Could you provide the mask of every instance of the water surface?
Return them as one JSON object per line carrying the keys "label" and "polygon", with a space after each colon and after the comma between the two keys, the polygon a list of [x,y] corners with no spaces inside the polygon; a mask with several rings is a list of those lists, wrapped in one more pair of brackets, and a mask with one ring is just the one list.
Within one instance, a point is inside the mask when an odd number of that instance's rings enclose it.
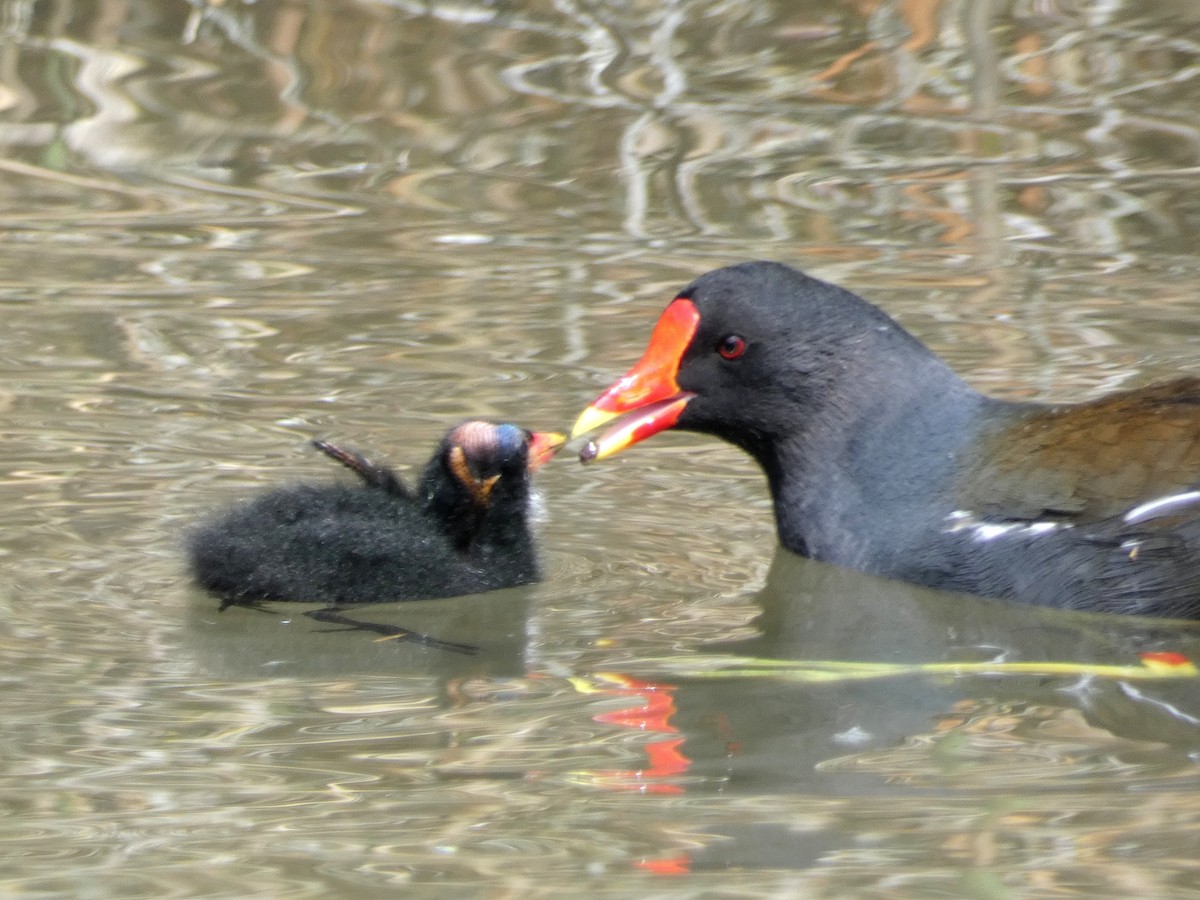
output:
{"label": "water surface", "polygon": [[[1010,398],[1076,399],[1196,368],[1200,20],[1191,4],[879,3],[259,3],[247,4],[8,3],[0,52],[0,316],[1,709],[5,723],[1,890],[19,896],[373,896],[401,884],[474,896],[656,895],[1190,895],[1200,877],[1200,710],[1195,679],[1144,660],[1200,659],[1194,627],[1036,610],[930,592],[813,564],[777,551],[763,479],[738,452],[697,436],[666,435],[587,470],[565,457],[543,470],[545,583],[490,595],[357,610],[358,630],[313,621],[302,606],[226,610],[189,584],[179,549],[187,525],[233,500],[288,479],[338,477],[307,441],[327,435],[415,469],[448,425],[476,415],[559,429],[639,355],[653,320],[675,290],[706,269],[747,258],[777,258],[849,286],[886,307],[981,389]],[[468,655],[378,637],[397,627],[478,648]]]}

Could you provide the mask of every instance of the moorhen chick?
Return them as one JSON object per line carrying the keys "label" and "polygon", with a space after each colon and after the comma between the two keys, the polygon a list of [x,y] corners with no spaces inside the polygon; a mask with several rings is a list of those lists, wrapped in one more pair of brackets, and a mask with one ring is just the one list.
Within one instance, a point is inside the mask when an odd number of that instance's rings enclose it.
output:
{"label": "moorhen chick", "polygon": [[530,529],[531,475],[563,445],[563,435],[529,432],[514,425],[470,420],[448,431],[424,469],[418,485],[411,489],[396,473],[358,454],[319,440],[314,445],[361,476],[362,484],[299,484],[271,490],[198,528],[189,538],[190,563],[197,582],[224,599],[223,607],[269,600],[355,604],[463,595],[534,582],[540,578],[536,551]]}
{"label": "moorhen chick", "polygon": [[937,588],[1063,608],[1200,619],[1200,378],[1186,377],[1073,405],[1009,402],[984,396],[967,385],[944,362],[886,314],[857,295],[779,263],[753,262],[716,270],[698,278],[666,306],[641,360],[580,415],[573,435],[592,431],[621,414],[633,414],[583,449],[583,461],[602,459],[667,428],[709,433],[746,450],[764,470],[772,495],[779,539],[786,548],[811,558]]}

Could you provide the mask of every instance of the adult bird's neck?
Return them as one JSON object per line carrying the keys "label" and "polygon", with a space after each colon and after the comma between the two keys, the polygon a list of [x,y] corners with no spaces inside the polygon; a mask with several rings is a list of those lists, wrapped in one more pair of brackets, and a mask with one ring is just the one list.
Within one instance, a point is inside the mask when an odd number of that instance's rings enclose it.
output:
{"label": "adult bird's neck", "polygon": [[954,483],[966,448],[986,421],[985,411],[1016,406],[985,397],[970,387],[936,356],[922,347],[914,354],[910,345],[894,360],[849,368],[838,382],[827,386],[820,403],[793,432],[777,438],[756,452],[771,488],[780,543],[790,550],[813,558],[890,575],[902,570],[906,553],[952,511]]}

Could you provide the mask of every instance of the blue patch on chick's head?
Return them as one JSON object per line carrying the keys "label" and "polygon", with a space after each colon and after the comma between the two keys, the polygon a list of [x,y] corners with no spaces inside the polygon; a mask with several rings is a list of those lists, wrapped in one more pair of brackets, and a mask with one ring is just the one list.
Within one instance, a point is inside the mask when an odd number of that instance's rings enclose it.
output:
{"label": "blue patch on chick's head", "polygon": [[527,439],[526,431],[515,425],[508,423],[497,426],[496,431],[496,439],[499,452],[502,457],[507,457],[523,448]]}

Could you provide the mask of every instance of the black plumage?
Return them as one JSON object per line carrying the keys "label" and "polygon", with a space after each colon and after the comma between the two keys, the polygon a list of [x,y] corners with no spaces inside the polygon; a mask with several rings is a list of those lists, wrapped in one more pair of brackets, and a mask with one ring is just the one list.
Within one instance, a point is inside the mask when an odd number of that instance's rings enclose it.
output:
{"label": "black plumage", "polygon": [[601,459],[669,427],[711,434],[743,448],[760,464],[771,490],[780,542],[787,548],[811,558],[930,586],[1056,607],[1106,612],[1200,618],[1200,380],[1192,376],[1071,405],[1009,402],[981,395],[883,311],[848,291],[778,263],[754,262],[709,272],[684,289],[662,314],[644,358],[581,415],[576,432],[589,431],[621,414],[631,416],[584,449],[584,460]]}
{"label": "black plumage", "polygon": [[270,600],[355,604],[463,595],[534,582],[541,577],[530,523],[531,473],[553,455],[563,442],[561,435],[529,432],[514,425],[469,421],[447,432],[413,488],[392,470],[325,441],[314,441],[315,446],[359,475],[360,483],[301,483],[270,490],[201,525],[188,536],[188,552],[195,581],[223,598],[224,606]]}

